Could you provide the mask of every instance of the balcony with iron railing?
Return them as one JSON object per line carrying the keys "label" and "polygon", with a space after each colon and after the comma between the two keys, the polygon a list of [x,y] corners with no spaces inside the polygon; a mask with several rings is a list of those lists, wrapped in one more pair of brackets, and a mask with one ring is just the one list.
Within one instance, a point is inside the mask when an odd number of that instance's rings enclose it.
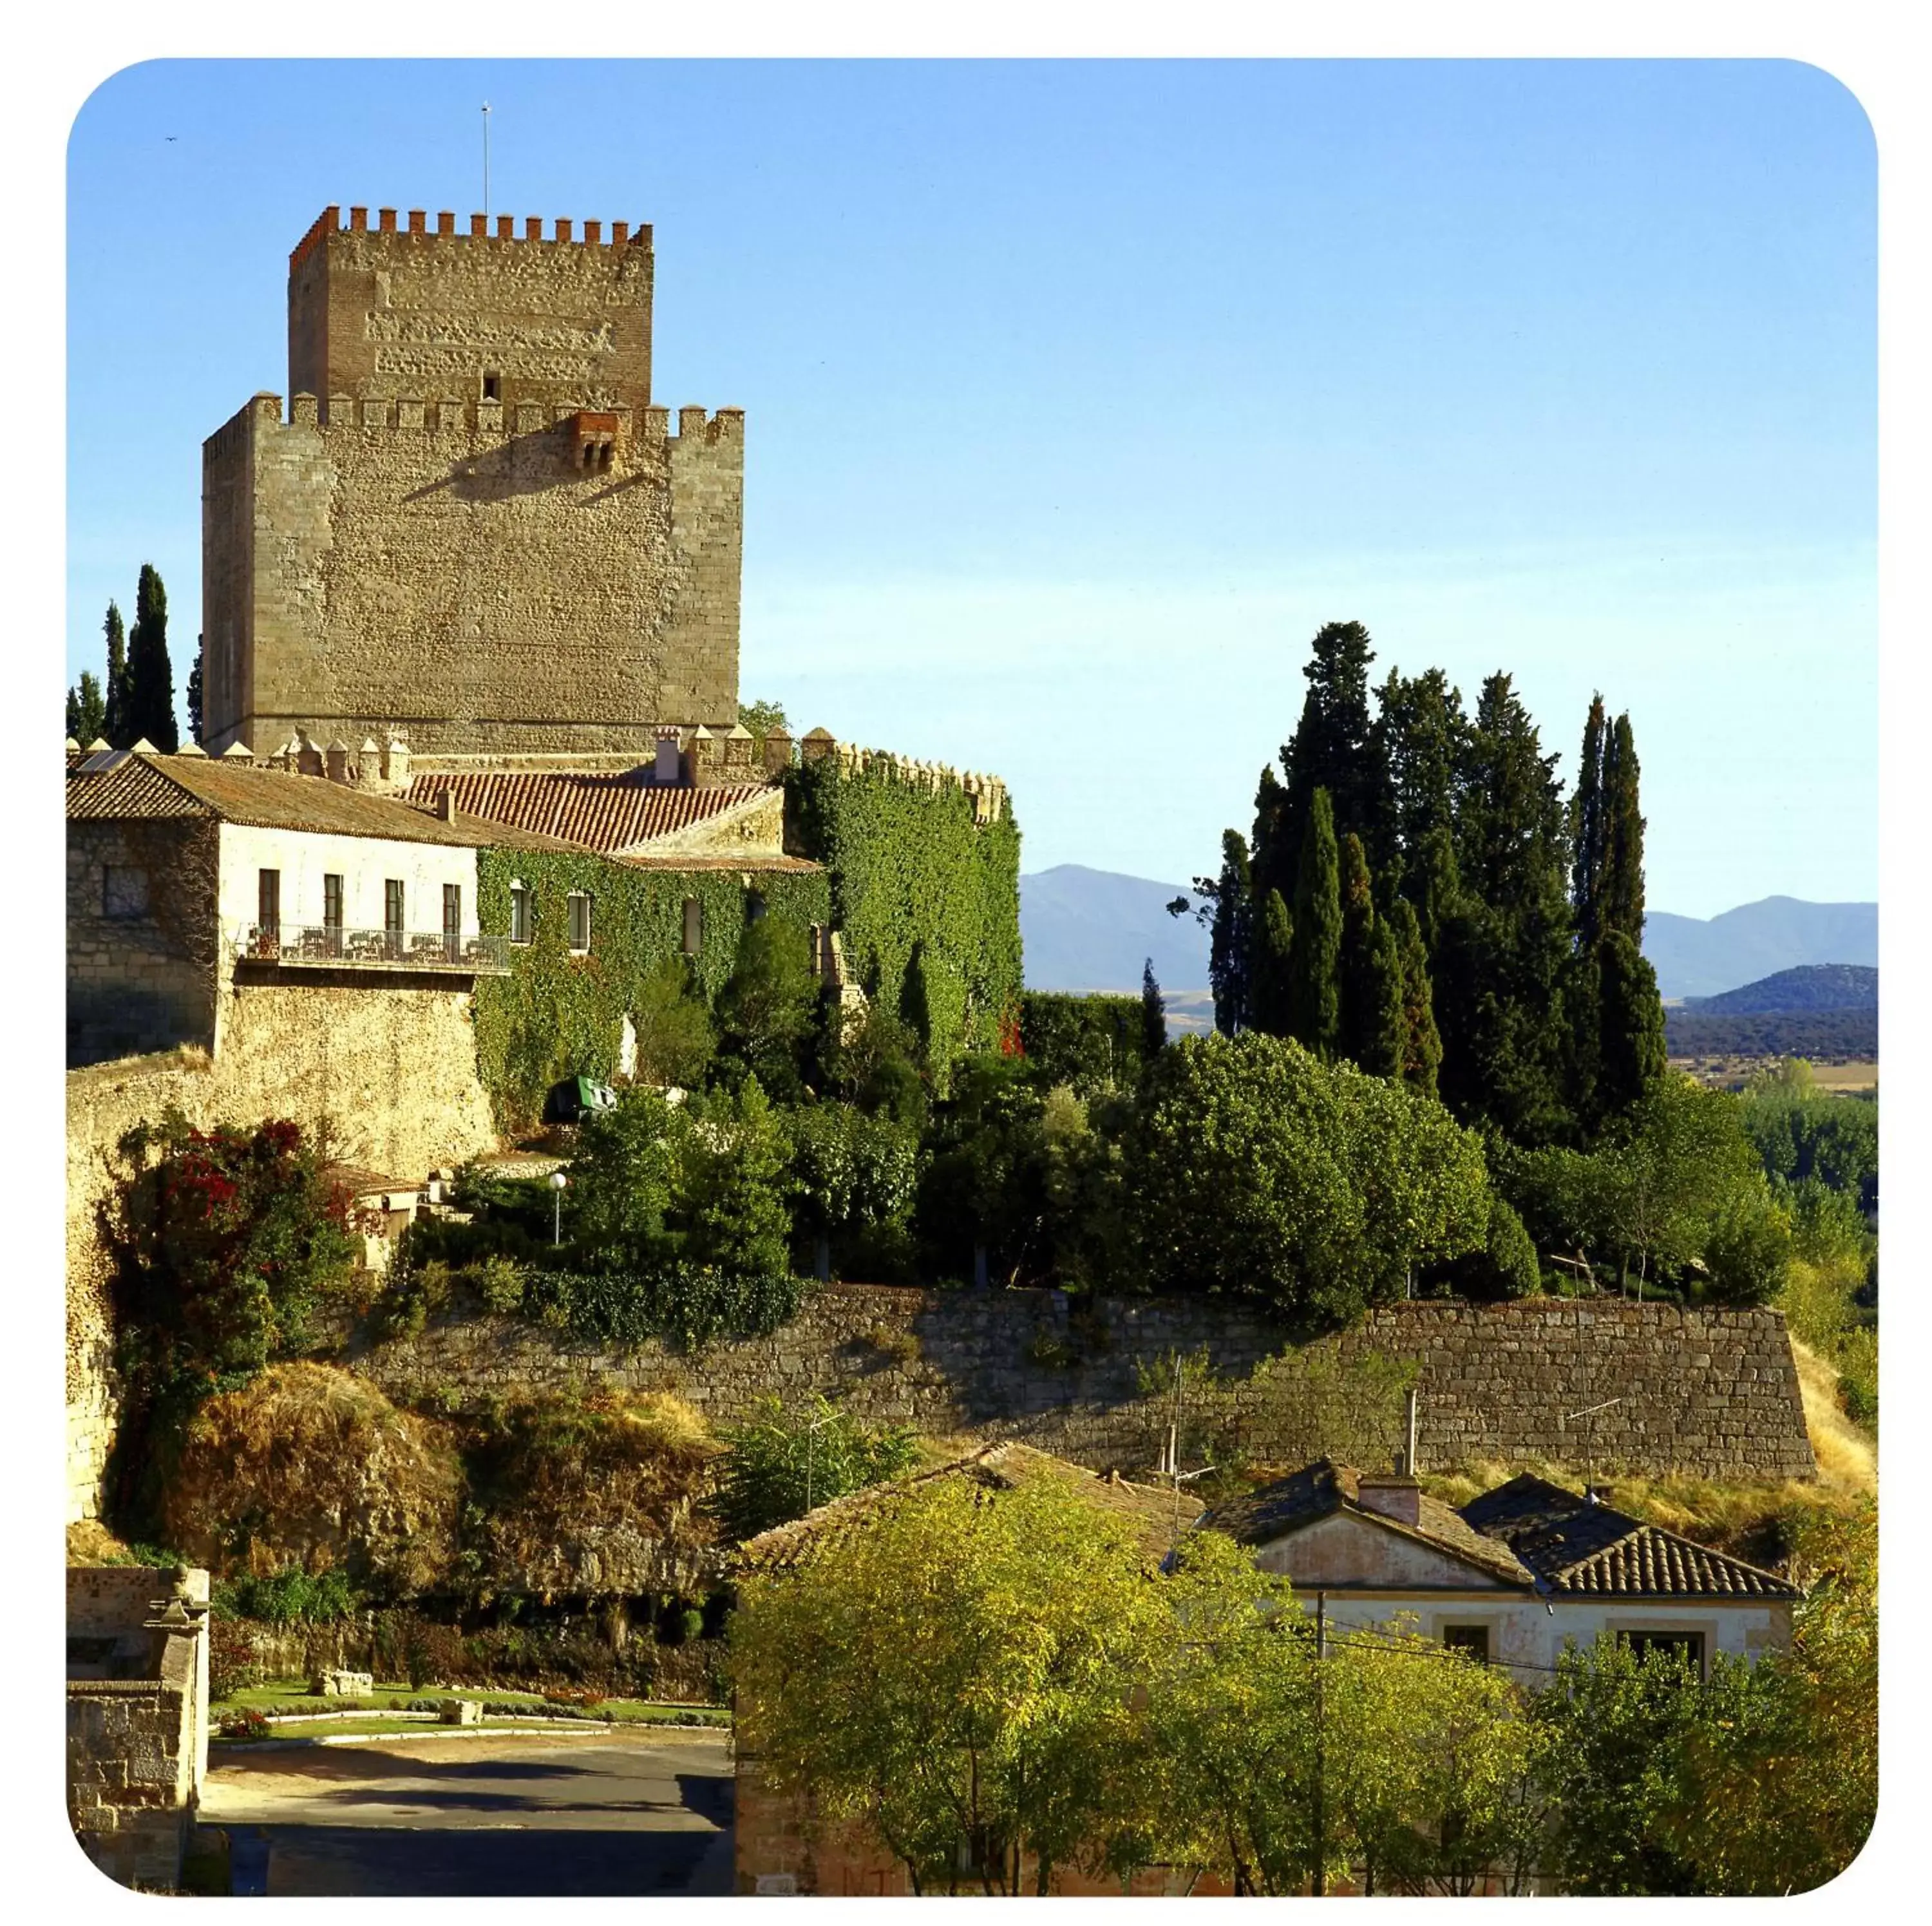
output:
{"label": "balcony with iron railing", "polygon": [[275,926],[240,925],[232,940],[236,961],[291,969],[398,970],[448,975],[508,975],[510,969],[510,942],[507,935],[352,928],[338,925],[304,926],[286,924]]}

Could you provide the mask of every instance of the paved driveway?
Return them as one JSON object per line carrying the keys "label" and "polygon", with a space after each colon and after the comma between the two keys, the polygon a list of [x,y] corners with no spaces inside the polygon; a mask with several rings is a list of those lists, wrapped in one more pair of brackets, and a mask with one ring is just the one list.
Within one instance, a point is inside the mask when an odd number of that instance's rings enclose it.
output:
{"label": "paved driveway", "polygon": [[674,1730],[637,1736],[414,1738],[262,1753],[218,1750],[204,1793],[201,1821],[230,1832],[237,1891],[279,1895],[539,1896],[728,1894],[731,1890],[731,1767],[724,1734]]}

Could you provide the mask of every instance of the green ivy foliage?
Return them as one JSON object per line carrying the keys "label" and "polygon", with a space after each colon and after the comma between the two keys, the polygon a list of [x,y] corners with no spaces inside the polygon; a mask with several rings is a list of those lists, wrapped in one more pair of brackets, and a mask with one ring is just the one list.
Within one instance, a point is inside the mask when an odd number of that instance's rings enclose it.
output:
{"label": "green ivy foliage", "polygon": [[[690,967],[695,987],[712,1000],[731,976],[747,921],[749,891],[736,870],[646,870],[586,853],[490,849],[479,851],[478,918],[485,933],[508,931],[511,881],[520,880],[533,891],[532,942],[513,948],[511,975],[478,978],[474,1005],[479,1074],[506,1131],[534,1123],[548,1089],[566,1077],[581,1074],[607,1080],[616,1071],[622,1021],[627,1012],[648,1005],[655,992],[650,979],[665,960],[682,956],[685,900],[694,897],[702,906],[703,942]],[[831,921],[831,891],[824,874],[753,873],[768,914],[802,930]],[[592,900],[591,950],[575,955],[568,947],[568,896],[580,891]]]}
{"label": "green ivy foliage", "polygon": [[716,1339],[770,1334],[796,1315],[804,1288],[797,1279],[778,1272],[748,1273],[674,1260],[644,1269],[590,1272],[539,1271],[531,1275],[524,1304],[542,1321],[596,1343],[629,1348],[657,1337],[688,1351]]}
{"label": "green ivy foliage", "polygon": [[1022,993],[1018,883],[1021,834],[1009,808],[995,822],[976,823],[972,798],[955,783],[934,789],[875,770],[842,774],[835,759],[826,757],[795,769],[788,776],[788,812],[806,850],[830,871],[833,921],[842,933],[847,964],[870,998],[918,1029],[935,1087],[943,1093],[961,1056],[998,1047],[1002,1026]]}

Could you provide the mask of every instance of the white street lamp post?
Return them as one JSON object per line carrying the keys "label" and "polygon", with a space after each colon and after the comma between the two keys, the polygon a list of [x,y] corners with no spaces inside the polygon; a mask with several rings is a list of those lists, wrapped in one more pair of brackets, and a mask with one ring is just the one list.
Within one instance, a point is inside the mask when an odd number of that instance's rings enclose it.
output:
{"label": "white street lamp post", "polygon": [[554,1248],[561,1246],[561,1205],[562,1196],[568,1180],[565,1173],[560,1170],[552,1173],[549,1180],[554,1192]]}

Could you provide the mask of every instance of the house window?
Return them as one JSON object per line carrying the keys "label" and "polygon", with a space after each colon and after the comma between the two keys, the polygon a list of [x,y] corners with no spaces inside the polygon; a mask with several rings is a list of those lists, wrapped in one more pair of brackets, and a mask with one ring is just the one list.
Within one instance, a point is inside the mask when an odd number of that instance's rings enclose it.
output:
{"label": "house window", "polygon": [[1622,1630],[1617,1634],[1620,1642],[1627,1645],[1640,1662],[1653,1651],[1682,1659],[1701,1677],[1704,1669],[1705,1640],[1703,1633],[1695,1631],[1669,1631]]}
{"label": "house window", "polygon": [[1442,1635],[1443,1645],[1448,1649],[1465,1652],[1478,1663],[1486,1666],[1490,1661],[1490,1629],[1486,1624],[1444,1627]]}
{"label": "house window", "polygon": [[264,936],[272,936],[278,934],[280,926],[280,870],[265,868],[258,871],[258,927]]}
{"label": "house window", "polygon": [[454,962],[460,960],[462,913],[460,885],[447,883],[442,886],[442,932],[446,960]]}
{"label": "house window", "polygon": [[385,936],[387,953],[392,957],[400,954],[403,948],[405,906],[404,881],[389,878],[385,881]]}
{"label": "house window", "polygon": [[341,954],[344,907],[344,878],[338,874],[325,874],[323,879],[323,915],[325,948],[330,956],[338,956]]}
{"label": "house window", "polygon": [[148,915],[150,908],[148,875],[145,870],[122,865],[104,865],[103,879],[103,915],[110,919],[136,918]]}
{"label": "house window", "polygon": [[591,897],[585,893],[572,892],[568,899],[569,948],[573,953],[587,953],[591,947]]}
{"label": "house window", "polygon": [[527,945],[532,940],[531,891],[520,880],[513,880],[509,887],[510,909],[509,939],[513,945]]}
{"label": "house window", "polygon": [[688,897],[683,900],[682,910],[683,923],[682,949],[686,956],[695,956],[700,952],[703,944],[703,912],[700,900]]}

